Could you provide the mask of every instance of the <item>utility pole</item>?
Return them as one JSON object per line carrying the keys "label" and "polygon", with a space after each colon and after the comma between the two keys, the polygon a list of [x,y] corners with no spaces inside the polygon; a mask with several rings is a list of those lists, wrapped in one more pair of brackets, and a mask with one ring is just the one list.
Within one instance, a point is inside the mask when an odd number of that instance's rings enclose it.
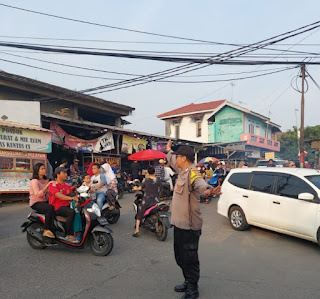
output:
{"label": "utility pole", "polygon": [[305,89],[304,91],[305,73],[305,66],[303,63],[301,66],[301,77],[302,81],[301,98],[301,114],[300,133],[300,168],[304,168],[304,159],[305,155],[304,142],[304,95]]}
{"label": "utility pole", "polygon": [[298,124],[298,119],[297,112],[299,111],[296,107],[295,112],[296,123],[297,137],[297,148],[299,154],[300,152],[300,132]]}

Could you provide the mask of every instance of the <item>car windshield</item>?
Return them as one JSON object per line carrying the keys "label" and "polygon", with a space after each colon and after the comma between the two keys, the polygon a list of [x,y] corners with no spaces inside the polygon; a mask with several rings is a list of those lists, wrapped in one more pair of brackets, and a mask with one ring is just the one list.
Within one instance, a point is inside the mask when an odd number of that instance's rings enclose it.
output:
{"label": "car windshield", "polygon": [[320,189],[320,175],[314,175],[312,176],[306,176],[306,178],[310,181],[319,189]]}
{"label": "car windshield", "polygon": [[260,166],[266,166],[270,163],[267,161],[259,161],[257,165]]}

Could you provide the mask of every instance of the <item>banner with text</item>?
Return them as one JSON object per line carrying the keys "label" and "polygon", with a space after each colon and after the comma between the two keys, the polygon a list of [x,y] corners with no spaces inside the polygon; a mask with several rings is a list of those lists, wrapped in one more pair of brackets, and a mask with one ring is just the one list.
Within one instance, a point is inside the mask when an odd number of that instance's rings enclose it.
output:
{"label": "banner with text", "polygon": [[52,142],[57,143],[55,144],[65,145],[80,152],[99,152],[106,151],[114,149],[114,143],[113,136],[112,132],[108,132],[100,137],[92,140],[84,140],[66,133],[59,125],[54,122],[50,122],[50,128],[53,132]]}
{"label": "banner with text", "polygon": [[25,151],[36,152],[51,153],[52,149],[51,134],[50,132],[46,132],[26,129],[14,128],[10,127],[0,126],[0,149],[12,150]]}

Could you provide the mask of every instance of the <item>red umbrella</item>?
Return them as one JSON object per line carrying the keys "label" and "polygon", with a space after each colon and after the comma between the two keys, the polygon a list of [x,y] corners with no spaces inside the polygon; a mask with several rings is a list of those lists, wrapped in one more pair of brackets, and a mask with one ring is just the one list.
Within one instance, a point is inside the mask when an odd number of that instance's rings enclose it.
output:
{"label": "red umbrella", "polygon": [[156,150],[152,150],[148,149],[150,150],[143,150],[135,153],[129,156],[128,155],[128,160],[145,161],[153,160],[162,159],[166,158],[166,154],[165,154],[162,152]]}

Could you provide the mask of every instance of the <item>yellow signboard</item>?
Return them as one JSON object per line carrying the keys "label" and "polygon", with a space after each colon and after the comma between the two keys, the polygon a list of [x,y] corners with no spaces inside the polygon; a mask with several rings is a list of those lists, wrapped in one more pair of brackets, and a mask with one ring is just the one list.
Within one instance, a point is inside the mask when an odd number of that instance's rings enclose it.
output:
{"label": "yellow signboard", "polygon": [[275,153],[273,152],[265,152],[265,159],[274,159],[275,157]]}

